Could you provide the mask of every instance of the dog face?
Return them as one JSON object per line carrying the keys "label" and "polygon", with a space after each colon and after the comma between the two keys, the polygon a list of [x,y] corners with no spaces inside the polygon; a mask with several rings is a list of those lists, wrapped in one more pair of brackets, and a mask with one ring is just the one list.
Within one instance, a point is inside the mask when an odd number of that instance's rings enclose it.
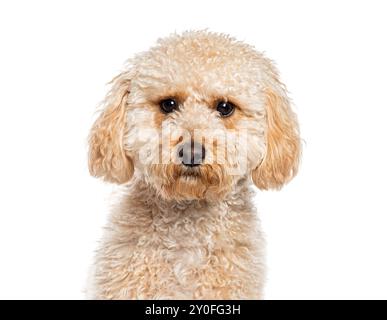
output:
{"label": "dog face", "polygon": [[251,177],[256,186],[262,189],[279,188],[296,174],[300,150],[300,142],[296,117],[290,107],[285,88],[279,81],[277,72],[269,60],[249,46],[223,35],[200,31],[175,35],[159,41],[152,49],[135,57],[125,71],[112,80],[112,88],[104,102],[102,113],[95,123],[90,133],[89,166],[91,174],[116,183],[126,183],[135,171],[165,199],[186,199],[223,198],[241,178]]}

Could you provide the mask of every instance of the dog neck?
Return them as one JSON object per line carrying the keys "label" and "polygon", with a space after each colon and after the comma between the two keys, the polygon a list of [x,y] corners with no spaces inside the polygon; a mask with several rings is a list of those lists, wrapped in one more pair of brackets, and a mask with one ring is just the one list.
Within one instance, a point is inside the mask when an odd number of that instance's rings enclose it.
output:
{"label": "dog neck", "polygon": [[147,183],[137,175],[120,193],[120,199],[112,209],[107,234],[108,239],[120,245],[124,243],[143,248],[152,248],[156,247],[167,248],[169,252],[177,252],[181,253],[180,249],[185,248],[199,247],[210,248],[220,247],[244,243],[249,239],[249,234],[255,230],[259,221],[252,200],[252,189],[248,180],[244,178],[239,179],[232,191],[223,199],[216,201],[206,199],[177,201],[163,199],[152,186]]}

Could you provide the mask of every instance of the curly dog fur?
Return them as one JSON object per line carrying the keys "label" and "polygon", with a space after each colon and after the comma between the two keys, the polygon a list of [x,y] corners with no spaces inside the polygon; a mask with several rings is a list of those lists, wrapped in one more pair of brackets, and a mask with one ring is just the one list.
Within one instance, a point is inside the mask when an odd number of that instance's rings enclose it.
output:
{"label": "curly dog fur", "polygon": [[[120,199],[112,211],[101,246],[97,252],[88,290],[88,297],[100,299],[262,299],[265,274],[264,245],[256,212],[251,200],[254,194],[251,181],[260,189],[279,189],[296,174],[300,155],[300,143],[297,119],[290,106],[286,91],[272,62],[252,47],[225,35],[203,31],[191,31],[159,40],[156,46],[130,60],[122,73],[112,80],[112,87],[103,104],[103,108],[90,133],[89,166],[92,175],[123,185]],[[182,145],[198,141],[203,145],[202,162],[194,166],[185,166],[178,155]],[[232,115],[222,116],[217,108],[219,101],[230,103],[234,107]],[[171,98],[179,107],[167,113],[160,110],[160,103]]]}

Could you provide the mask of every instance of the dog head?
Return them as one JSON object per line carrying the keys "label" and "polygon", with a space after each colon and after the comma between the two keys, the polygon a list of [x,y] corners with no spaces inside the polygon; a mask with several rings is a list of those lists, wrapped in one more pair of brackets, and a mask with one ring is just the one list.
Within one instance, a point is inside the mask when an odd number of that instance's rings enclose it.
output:
{"label": "dog head", "polygon": [[137,55],[123,72],[112,80],[112,88],[105,99],[102,112],[92,128],[89,139],[89,168],[92,175],[120,184],[128,182],[135,171],[165,199],[188,199],[221,198],[231,190],[237,181],[244,177],[251,177],[256,186],[261,189],[280,188],[296,174],[300,152],[300,143],[297,120],[290,107],[285,88],[279,80],[277,71],[269,60],[249,46],[224,35],[201,31],[189,32],[159,40],[158,44],[147,52]]}

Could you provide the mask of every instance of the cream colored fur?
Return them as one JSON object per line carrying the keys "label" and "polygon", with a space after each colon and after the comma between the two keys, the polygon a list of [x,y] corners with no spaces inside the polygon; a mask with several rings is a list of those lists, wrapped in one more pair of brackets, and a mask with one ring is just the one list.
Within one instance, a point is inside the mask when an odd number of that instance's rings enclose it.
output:
{"label": "cream colored fur", "polygon": [[[270,61],[251,47],[222,34],[199,31],[173,35],[159,41],[156,46],[132,59],[121,74],[112,80],[112,89],[105,100],[101,114],[93,126],[90,136],[89,166],[91,174],[123,185],[119,202],[112,211],[103,241],[97,253],[88,291],[88,298],[105,299],[262,299],[265,274],[264,261],[264,245],[256,212],[251,200],[253,196],[251,182],[261,189],[279,188],[296,174],[300,152],[300,143],[296,117],[290,107],[285,88],[279,81],[277,72]],[[200,138],[206,149],[206,158],[201,166],[188,172],[175,158],[180,145],[190,139],[197,139],[197,132],[205,133]],[[230,117],[222,118],[216,110],[216,102],[220,100],[229,101],[236,105],[236,110]],[[179,103],[179,109],[169,115],[160,112],[159,101],[166,98],[175,98]],[[234,140],[228,137],[235,132],[246,139]],[[218,149],[227,150],[227,156],[219,157]]]}

